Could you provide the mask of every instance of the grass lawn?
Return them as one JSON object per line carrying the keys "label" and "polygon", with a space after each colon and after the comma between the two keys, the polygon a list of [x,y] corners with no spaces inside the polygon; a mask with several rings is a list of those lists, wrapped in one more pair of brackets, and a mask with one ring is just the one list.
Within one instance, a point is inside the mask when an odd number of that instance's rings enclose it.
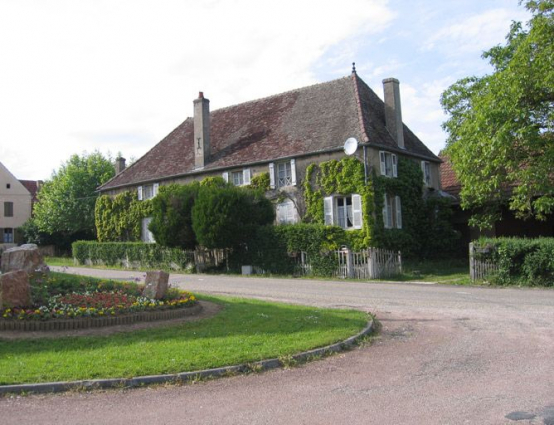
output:
{"label": "grass lawn", "polygon": [[174,373],[257,361],[263,359],[286,356],[339,341],[355,334],[366,325],[368,317],[364,312],[349,310],[333,310],[241,299],[203,296],[199,298],[222,304],[224,308],[218,315],[207,319],[170,326],[102,336],[65,337],[57,339],[0,340],[0,385],[100,378],[130,377],[144,375]]}

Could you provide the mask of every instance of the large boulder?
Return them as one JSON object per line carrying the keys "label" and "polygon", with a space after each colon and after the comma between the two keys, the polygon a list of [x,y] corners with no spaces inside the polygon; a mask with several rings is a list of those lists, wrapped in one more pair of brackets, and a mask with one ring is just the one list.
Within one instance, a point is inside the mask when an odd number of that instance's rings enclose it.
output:
{"label": "large boulder", "polygon": [[164,297],[168,289],[169,274],[163,271],[150,271],[146,273],[145,283],[145,287],[143,293],[144,296],[153,299],[160,299]]}
{"label": "large boulder", "polygon": [[27,272],[20,270],[6,273],[0,275],[0,307],[4,308],[27,307],[31,305],[31,289],[29,281],[29,276]]}
{"label": "large boulder", "polygon": [[7,250],[2,253],[1,262],[1,269],[2,273],[17,270],[22,270],[28,273],[41,272],[47,272],[48,268],[44,262],[43,257],[37,245],[33,244],[26,244],[19,247],[15,247]]}

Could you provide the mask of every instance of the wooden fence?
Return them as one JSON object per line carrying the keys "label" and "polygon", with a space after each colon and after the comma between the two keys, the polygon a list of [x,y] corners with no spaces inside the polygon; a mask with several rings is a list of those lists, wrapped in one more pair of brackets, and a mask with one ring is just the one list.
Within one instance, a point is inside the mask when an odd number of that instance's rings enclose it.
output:
{"label": "wooden fence", "polygon": [[[380,279],[400,274],[402,271],[401,253],[399,252],[376,248],[370,248],[359,252],[355,252],[345,249],[333,252],[337,266],[333,274],[334,277],[343,278],[366,279]],[[307,254],[302,252],[300,258],[299,266],[303,274],[311,274],[312,269]]]}
{"label": "wooden fence", "polygon": [[489,259],[479,258],[477,254],[486,252],[474,246],[474,243],[470,243],[469,248],[470,277],[472,281],[481,280],[485,279],[488,275],[496,273],[498,271],[498,267],[493,261]]}

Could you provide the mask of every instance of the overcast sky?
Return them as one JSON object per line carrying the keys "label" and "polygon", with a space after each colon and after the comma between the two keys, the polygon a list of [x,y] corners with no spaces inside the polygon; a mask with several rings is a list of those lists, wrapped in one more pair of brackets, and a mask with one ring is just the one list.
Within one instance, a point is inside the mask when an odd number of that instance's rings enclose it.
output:
{"label": "overcast sky", "polygon": [[0,160],[18,179],[47,179],[71,154],[96,151],[115,156],[119,151],[127,158],[139,158],[189,116],[193,115],[192,102],[202,90],[214,109],[349,75],[354,61],[360,77],[382,98],[382,78],[397,77],[400,83],[404,122],[437,154],[443,147],[446,138],[440,126],[445,119],[439,101],[440,93],[459,78],[491,72],[487,62],[480,58],[482,51],[503,42],[512,20],[526,21],[530,17],[517,0],[352,0],[314,1],[288,0],[272,1],[252,0],[0,0]]}

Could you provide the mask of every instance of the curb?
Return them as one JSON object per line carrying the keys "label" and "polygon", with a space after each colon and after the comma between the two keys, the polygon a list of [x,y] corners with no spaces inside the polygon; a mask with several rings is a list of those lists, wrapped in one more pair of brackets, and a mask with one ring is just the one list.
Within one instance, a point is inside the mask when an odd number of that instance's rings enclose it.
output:
{"label": "curb", "polygon": [[165,320],[170,320],[195,315],[202,309],[201,305],[198,303],[190,307],[184,307],[172,309],[148,311],[143,311],[115,316],[79,318],[58,320],[56,319],[45,321],[32,321],[0,320],[0,331],[17,331],[21,332],[32,331],[49,331],[72,330],[108,327],[108,326],[127,325],[144,322],[151,322]]}
{"label": "curb", "polygon": [[[144,376],[131,378],[121,378],[86,380],[53,382],[32,384],[0,385],[0,395],[30,393],[54,393],[75,390],[90,390],[115,388],[122,389],[154,384],[175,383],[184,383],[201,379],[214,378],[255,371],[263,371],[277,368],[285,365],[279,358],[273,358],[252,363],[188,372],[184,372],[173,374]],[[363,330],[359,333],[341,342],[304,352],[291,356],[292,362],[305,362],[313,358],[339,352],[352,347],[362,338],[373,332],[375,320],[371,319]]]}

